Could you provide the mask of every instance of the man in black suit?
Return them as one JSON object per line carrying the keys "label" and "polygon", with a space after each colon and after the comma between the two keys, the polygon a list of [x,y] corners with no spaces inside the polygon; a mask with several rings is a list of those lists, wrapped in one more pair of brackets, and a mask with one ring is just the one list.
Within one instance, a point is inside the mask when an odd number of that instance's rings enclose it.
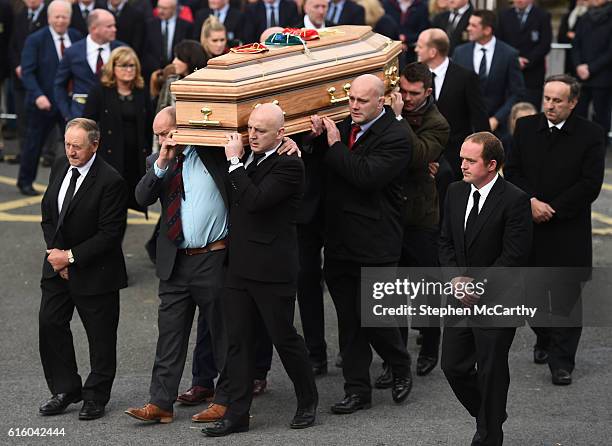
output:
{"label": "man in black suit", "polygon": [[398,121],[392,109],[384,106],[384,83],[374,75],[362,75],[353,80],[349,93],[350,116],[337,125],[328,118],[313,117],[313,127],[316,135],[326,131],[325,160],[327,171],[324,242],[325,246],[324,276],[337,312],[339,327],[340,349],[343,361],[344,388],[345,398],[331,407],[333,413],[346,414],[371,407],[371,385],[369,371],[372,359],[371,344],[391,368],[393,377],[392,399],[399,404],[406,399],[411,389],[410,358],[397,326],[385,327],[361,327],[360,284],[362,266],[395,267],[400,257],[403,230],[401,221],[403,181],[400,174],[410,161],[412,144],[409,134]]}
{"label": "man in black suit", "polygon": [[228,355],[224,371],[230,384],[230,403],[224,417],[213,426],[202,430],[208,436],[221,436],[249,430],[249,414],[252,398],[255,358],[256,318],[261,317],[286,371],[294,385],[298,406],[290,427],[296,429],[306,428],[314,424],[318,399],[314,377],[304,342],[293,325],[298,262],[297,239],[295,220],[303,191],[304,167],[298,156],[278,156],[277,149],[282,145],[284,134],[284,118],[282,110],[275,104],[263,104],[253,110],[248,120],[248,132],[251,151],[246,156],[239,133],[228,134],[228,143],[225,147],[225,154],[229,162],[229,174],[232,206],[230,216],[229,262],[224,307],[228,336]]}
{"label": "man in black suit", "polygon": [[[564,276],[561,280],[547,280],[544,287],[528,287],[528,301],[544,302],[543,308],[555,315],[569,316],[568,310],[580,305],[581,283],[589,278],[592,264],[591,206],[601,190],[605,164],[605,135],[600,126],[581,117],[574,110],[579,99],[580,87],[575,79],[566,75],[548,77],[544,86],[543,113],[518,120],[513,139],[513,148],[505,173],[507,179],[523,189],[530,196],[534,235],[534,242],[530,257],[530,266],[563,268]],[[542,364],[548,362],[554,385],[569,385],[581,332],[580,322],[564,328],[544,327],[533,327],[537,337],[534,353],[534,362]]]}
{"label": "man in black suit", "polygon": [[[9,2],[9,0],[0,0],[0,101],[2,101],[2,96],[4,89],[4,81],[10,76],[8,52],[13,23],[13,11]],[[0,162],[4,160],[3,149],[0,147]],[[0,140],[2,140],[2,127],[0,124]]]}
{"label": "man in black suit", "polygon": [[192,30],[192,39],[199,41],[203,24],[209,16],[213,15],[217,17],[221,23],[225,26],[228,41],[230,42],[229,46],[233,46],[231,42],[237,44],[242,41],[244,28],[244,14],[238,9],[231,6],[229,0],[208,0],[208,7],[200,9],[196,14]]}
{"label": "man in black suit", "polygon": [[[459,289],[466,288],[464,284],[481,281],[491,285],[495,281],[475,278],[479,276],[475,270],[480,267],[517,267],[526,265],[531,244],[532,227],[528,196],[524,192],[502,178],[498,173],[504,162],[504,152],[500,141],[489,132],[480,132],[467,137],[461,149],[463,181],[452,183],[448,190],[440,239],[440,266],[457,268],[460,275],[450,281]],[[517,328],[503,324],[485,324],[469,323],[465,326],[453,326],[446,323],[443,334],[441,366],[453,391],[461,403],[476,420],[477,429],[471,445],[501,445],[503,441],[502,425],[507,417],[506,404],[509,382],[508,354]],[[498,293],[490,291],[480,295],[476,294],[456,295],[464,308],[472,309],[476,305],[491,305],[502,297],[519,293],[521,286],[503,290],[501,285]]]}
{"label": "man in black suit", "polygon": [[468,42],[468,38],[467,29],[469,18],[473,12],[473,8],[469,0],[448,0],[449,10],[438,14],[432,20],[431,24],[433,28],[438,28],[444,30],[449,37],[450,43],[449,55],[452,55],[456,46]]}
{"label": "man in black suit", "polygon": [[[126,226],[128,191],[126,183],[119,174],[96,154],[100,135],[96,122],[78,117],[67,124],[65,136],[66,158],[57,161],[52,169],[47,190],[42,201],[42,227],[47,248],[41,281],[42,297],[39,315],[39,338],[41,359],[45,375],[52,397],[38,409],[41,415],[53,415],[61,413],[71,404],[84,400],[78,419],[89,420],[103,417],[105,406],[109,400],[116,369],[116,345],[119,314],[119,289],[127,287],[127,277],[121,245]],[[89,343],[91,372],[83,385],[78,373],[70,325],[75,306],[84,325]]]}
{"label": "man in black suit", "polygon": [[[430,29],[422,32],[419,36],[415,50],[419,61],[428,65],[434,78],[433,92],[438,110],[446,119],[450,126],[450,134],[444,153],[445,158],[451,166],[456,180],[460,180],[462,177],[459,153],[461,145],[467,136],[473,133],[490,130],[488,122],[488,116],[484,100],[477,76],[473,71],[462,67],[448,58],[449,48],[449,40],[447,35],[439,29]],[[444,199],[444,194],[440,192],[440,197]]]}
{"label": "man in black suit", "polygon": [[21,81],[21,56],[25,42],[28,36],[34,32],[46,26],[48,22],[47,20],[46,7],[43,0],[24,0],[25,7],[17,13],[14,17],[9,47],[8,57],[14,102],[15,112],[17,115],[17,136],[20,141],[24,142],[27,123],[27,109],[25,105],[26,90]]}
{"label": "man in black suit", "polygon": [[489,126],[494,133],[503,136],[509,132],[508,125],[508,119],[512,106],[524,95],[524,81],[519,64],[519,55],[518,51],[495,37],[496,16],[492,11],[484,10],[475,10],[470,17],[467,30],[470,42],[457,47],[453,55],[453,61],[467,69],[472,70],[478,75],[489,117]]}
{"label": "man in black suit", "polygon": [[146,82],[150,81],[150,76],[155,70],[160,69],[171,63],[174,57],[174,47],[181,41],[190,37],[192,32],[190,23],[178,17],[177,12],[177,0],[159,0],[157,4],[158,16],[148,19],[145,25],[145,38],[146,44],[144,49],[142,58],[143,74]]}
{"label": "man in black suit", "polygon": [[[189,337],[196,307],[199,311],[198,334],[210,332],[215,367],[219,370],[223,367],[226,348],[225,330],[220,302],[226,259],[226,238],[228,231],[228,194],[226,180],[226,162],[221,152],[210,148],[178,145],[172,138],[176,125],[176,111],[172,106],[160,111],[154,120],[153,129],[161,144],[160,153],[151,155],[147,160],[148,170],[137,186],[135,192],[137,202],[143,206],[153,205],[159,198],[162,208],[157,246],[156,271],[160,280],[158,322],[159,333],[151,381],[149,403],[141,408],[130,408],[124,413],[140,420],[168,423],[173,420],[173,406],[176,399],[188,349]],[[212,421],[222,416],[229,401],[224,380],[219,378],[213,402],[207,410],[193,416],[192,421]],[[201,394],[199,402],[212,395],[213,375],[208,382],[193,382],[192,390]],[[208,346],[198,344],[204,356]]]}
{"label": "man in black suit", "polygon": [[321,30],[333,25],[330,21],[326,20],[326,16],[328,9],[328,0],[305,0],[304,5],[303,3],[304,15],[302,21],[294,25],[297,28],[304,28],[316,30]]}
{"label": "man in black suit", "polygon": [[109,0],[102,5],[102,7],[112,13],[115,17],[117,31],[116,35],[116,39],[120,40],[135,50],[139,57],[142,57],[144,46],[144,28],[145,22],[143,13],[134,7],[126,0]]}
{"label": "man in black suit", "polygon": [[97,1],[93,0],[80,0],[72,4],[72,11],[70,27],[76,29],[84,36],[88,34],[88,27],[87,22],[89,15],[94,9],[103,7],[104,3],[100,0]]}
{"label": "man in black suit", "polygon": [[245,30],[244,39],[245,43],[259,42],[261,34],[267,29],[273,27],[289,27],[299,22],[300,18],[298,12],[296,4],[293,0],[258,0],[257,2],[248,4],[245,10],[245,16],[249,18],[245,23]]}
{"label": "man in black suit", "polygon": [[352,0],[331,0],[329,3],[329,7],[326,19],[331,24],[328,26],[345,25],[365,25],[365,11],[363,7]]}
{"label": "man in black suit", "polygon": [[513,7],[500,11],[498,26],[496,33],[497,37],[519,51],[519,64],[524,76],[526,88],[524,97],[529,102],[533,104],[536,110],[540,110],[542,101],[542,92],[546,68],[545,59],[550,50],[552,38],[551,19],[550,13],[534,5],[532,0],[513,0]]}

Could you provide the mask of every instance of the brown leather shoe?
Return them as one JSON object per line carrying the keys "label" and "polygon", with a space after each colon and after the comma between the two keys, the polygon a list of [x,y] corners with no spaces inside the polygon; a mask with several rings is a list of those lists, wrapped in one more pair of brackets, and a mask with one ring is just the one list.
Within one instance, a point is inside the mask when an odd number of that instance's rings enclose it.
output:
{"label": "brown leather shoe", "polygon": [[256,379],[254,380],[253,391],[253,395],[254,397],[262,395],[264,393],[267,386],[267,380],[263,379],[263,380]]}
{"label": "brown leather shoe", "polygon": [[177,397],[177,402],[187,405],[197,405],[207,401],[206,400],[214,396],[214,390],[212,389],[200,386],[194,386],[182,394]]}
{"label": "brown leather shoe", "polygon": [[211,403],[208,408],[192,416],[192,421],[204,423],[209,422],[214,422],[222,419],[226,412],[227,407],[219,404]]}
{"label": "brown leather shoe", "polygon": [[130,408],[123,412],[132,417],[142,421],[153,421],[161,423],[171,423],[173,420],[173,412],[165,411],[153,404],[150,403],[141,408]]}

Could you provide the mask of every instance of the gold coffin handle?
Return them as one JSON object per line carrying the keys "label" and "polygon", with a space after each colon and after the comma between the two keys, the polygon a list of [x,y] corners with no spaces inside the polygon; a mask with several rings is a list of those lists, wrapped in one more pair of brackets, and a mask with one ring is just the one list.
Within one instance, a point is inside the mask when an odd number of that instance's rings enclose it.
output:
{"label": "gold coffin handle", "polygon": [[335,96],[336,92],[336,88],[334,87],[330,87],[327,91],[330,97],[330,102],[331,104],[335,104],[347,102],[349,101],[349,92],[351,85],[350,83],[347,83],[343,85],[343,89],[345,93],[345,97],[338,98]]}
{"label": "gold coffin handle", "polygon": [[205,127],[210,126],[219,126],[221,125],[220,121],[214,120],[210,120],[209,117],[213,112],[211,108],[205,107],[200,110],[203,115],[204,115],[204,119],[202,120],[190,120],[188,121],[190,125],[203,126]]}

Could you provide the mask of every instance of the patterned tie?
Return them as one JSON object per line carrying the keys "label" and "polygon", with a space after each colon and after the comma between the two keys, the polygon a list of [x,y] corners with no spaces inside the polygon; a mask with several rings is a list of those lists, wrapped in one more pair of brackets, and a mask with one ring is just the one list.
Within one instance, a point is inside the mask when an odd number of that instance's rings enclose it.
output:
{"label": "patterned tie", "polygon": [[478,75],[481,80],[485,80],[487,77],[487,65],[486,48],[481,48],[482,54],[482,58],[480,63]]}
{"label": "patterned tie", "polygon": [[360,126],[356,124],[352,124],[351,129],[349,136],[348,145],[349,150],[352,150],[353,146],[355,143],[357,139],[357,135],[361,130]]}
{"label": "patterned tie", "polygon": [[182,225],[180,212],[181,208],[181,202],[184,197],[184,190],[182,172],[183,163],[185,158],[185,154],[179,154],[176,158],[177,160],[170,174],[168,201],[168,206],[166,214],[166,221],[168,228],[167,237],[178,246],[184,241],[184,235],[182,229]]}
{"label": "patterned tie", "polygon": [[69,185],[63,200],[61,209],[56,228],[56,231],[62,225],[63,221],[73,197],[75,192],[77,180],[80,174],[77,168],[71,168],[72,174]]}
{"label": "patterned tie", "polygon": [[265,156],[265,152],[257,153],[253,153],[253,159],[246,169],[246,172],[249,177],[253,176],[257,168],[259,161]]}
{"label": "patterned tie", "polygon": [[64,41],[64,37],[62,36],[59,37],[60,45],[60,54],[62,58],[64,56],[65,48]]}
{"label": "patterned tie", "polygon": [[467,240],[468,235],[474,228],[479,212],[479,204],[480,194],[478,191],[474,191],[473,196],[473,205],[467,220],[464,235],[465,239]]}
{"label": "patterned tie", "polygon": [[96,77],[101,78],[102,68],[104,64],[102,57],[102,52],[105,48],[99,47],[98,50],[98,54],[96,62]]}

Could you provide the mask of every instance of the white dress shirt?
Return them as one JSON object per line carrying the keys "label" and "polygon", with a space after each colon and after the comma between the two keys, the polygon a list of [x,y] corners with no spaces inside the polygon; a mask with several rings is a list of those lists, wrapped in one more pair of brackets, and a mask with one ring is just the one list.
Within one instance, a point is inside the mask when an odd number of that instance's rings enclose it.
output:
{"label": "white dress shirt", "polygon": [[93,7],[95,6],[93,1],[90,5],[84,5],[83,3],[79,2],[79,6],[81,13],[82,17],[84,15],[84,11],[87,10],[89,15],[95,8]]}
{"label": "white dress shirt", "polygon": [[218,20],[222,23],[224,23],[226,19],[230,7],[229,3],[223,7],[217,10],[212,10],[214,16],[214,14],[218,14]]}
{"label": "white dress shirt", "polygon": [[474,205],[473,192],[478,191],[480,195],[478,206],[478,212],[479,214],[488,196],[499,176],[498,172],[493,179],[487,184],[479,189],[478,189],[472,184],[470,189],[470,193],[467,204],[464,219],[464,229],[465,229],[469,215]]}
{"label": "white dress shirt", "polygon": [[58,60],[62,60],[60,36],[63,37],[64,49],[68,49],[71,45],[71,41],[67,31],[61,36],[49,25],[49,30],[53,38],[54,44],[58,58]]}
{"label": "white dress shirt", "polygon": [[469,8],[470,6],[470,2],[467,3],[467,4],[462,7],[458,9],[456,14],[451,11],[449,18],[448,24],[453,24],[453,28],[456,28],[457,25],[461,19],[461,18]]}
{"label": "white dress shirt", "polygon": [[166,23],[167,21],[168,28],[166,36],[168,40],[167,50],[168,48],[168,54],[166,55],[167,59],[171,61],[173,58],[173,47],[172,43],[174,38],[175,31],[177,18],[176,14],[166,21],[160,19],[161,21],[161,27],[162,39],[164,34]]}
{"label": "white dress shirt", "polygon": [[322,24],[322,26],[318,27],[311,21],[308,15],[304,15],[304,28],[309,29],[318,30],[322,30],[326,28],[325,23]]}
{"label": "white dress shirt", "polygon": [[89,34],[86,39],[86,46],[87,60],[89,65],[91,69],[94,74],[96,73],[96,69],[98,54],[98,49],[103,48],[101,55],[103,63],[107,63],[110,57],[110,43],[106,43],[102,45],[95,43]]}
{"label": "white dress shirt", "polygon": [[[61,213],[61,210],[67,190],[69,186],[72,175],[72,170],[73,166],[70,166],[62,182],[58,195],[57,203],[58,207],[58,213]],[[85,165],[80,167],[76,167],[80,175],[77,179],[74,193],[73,198],[77,192],[80,186],[83,182],[89,171],[95,159],[96,155],[95,152],[92,157]]]}
{"label": "white dress shirt", "polygon": [[435,84],[435,97],[436,101],[439,99],[440,93],[444,83],[445,78],[449,65],[449,59],[448,56],[439,66],[430,71],[435,74],[434,82]]}
{"label": "white dress shirt", "polygon": [[552,127],[557,127],[560,131],[567,120],[565,120],[557,124],[553,124],[551,121],[547,120],[548,124],[549,131]]}
{"label": "white dress shirt", "polygon": [[475,44],[473,55],[474,70],[476,74],[479,74],[480,66],[481,61],[483,56],[482,48],[486,48],[486,73],[488,77],[490,70],[493,57],[495,49],[496,39],[493,35],[491,40],[487,43],[483,45],[476,43]]}
{"label": "white dress shirt", "polygon": [[275,15],[275,20],[276,26],[280,26],[279,18],[280,20],[279,14],[280,0],[277,0],[273,3],[265,3],[266,11],[267,24],[271,24],[271,14],[274,13]]}

